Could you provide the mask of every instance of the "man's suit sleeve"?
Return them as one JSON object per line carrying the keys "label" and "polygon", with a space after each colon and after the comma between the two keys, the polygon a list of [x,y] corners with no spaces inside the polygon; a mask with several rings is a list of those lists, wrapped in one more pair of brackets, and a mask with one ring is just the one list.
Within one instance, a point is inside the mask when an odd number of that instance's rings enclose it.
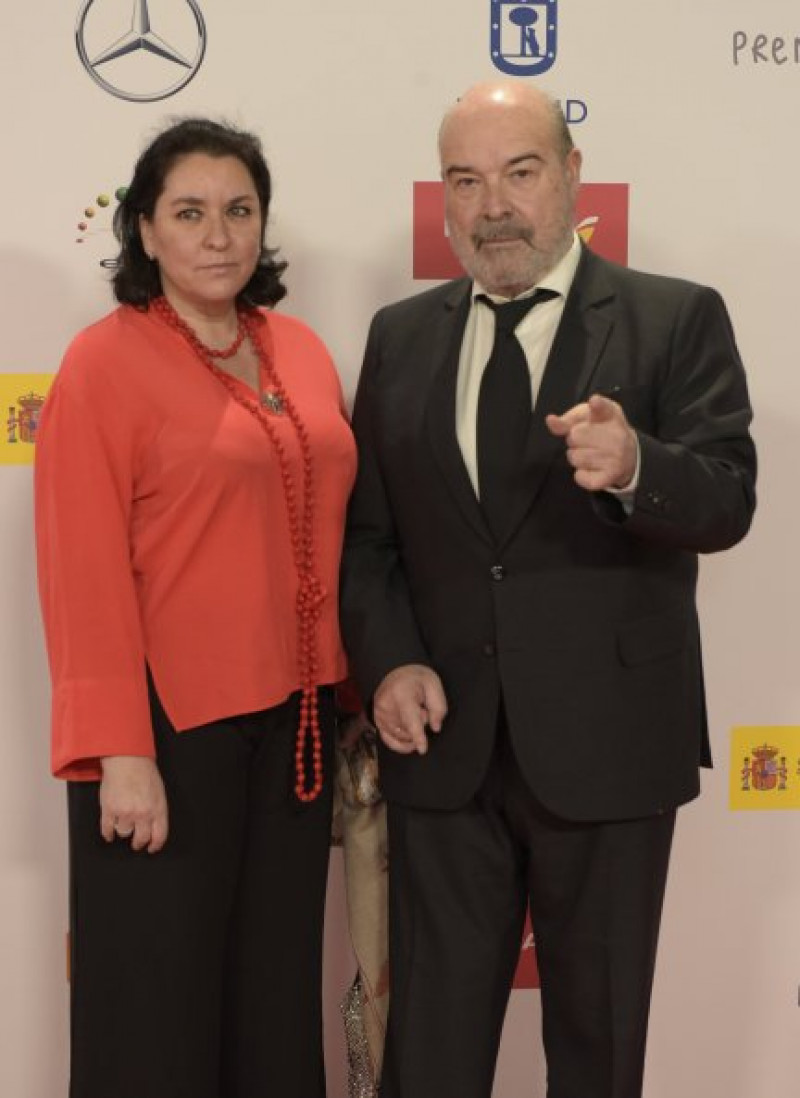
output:
{"label": "man's suit sleeve", "polygon": [[414,615],[403,565],[400,545],[380,460],[380,413],[382,313],[378,313],[371,325],[355,400],[352,424],[358,447],[358,474],[349,507],[342,572],[341,593],[342,628],[349,659],[367,705],[386,673],[403,664],[429,664],[429,658]]}
{"label": "man's suit sleeve", "polygon": [[[641,456],[640,475],[632,512],[623,522],[629,533],[693,552],[715,552],[731,547],[743,538],[749,529],[755,506],[756,452],[748,430],[752,417],[745,376],[724,302],[714,290],[692,285],[677,315],[663,376],[656,381],[656,431],[649,433],[637,429]],[[604,495],[597,498],[598,509],[607,517],[621,518],[619,503]]]}

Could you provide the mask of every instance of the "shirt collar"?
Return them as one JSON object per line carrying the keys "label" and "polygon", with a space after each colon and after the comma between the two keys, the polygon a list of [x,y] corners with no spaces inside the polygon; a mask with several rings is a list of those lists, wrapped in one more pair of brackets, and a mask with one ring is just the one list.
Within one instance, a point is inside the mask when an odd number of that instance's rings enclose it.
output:
{"label": "shirt collar", "polygon": [[[566,298],[575,276],[581,255],[581,243],[577,233],[573,233],[573,241],[568,251],[550,272],[546,274],[540,282],[518,295],[518,299],[523,299],[532,295],[536,290],[541,288],[551,290]],[[479,295],[484,295],[496,303],[500,303],[511,300],[502,296],[488,293],[477,280],[473,280],[472,291],[472,302]]]}

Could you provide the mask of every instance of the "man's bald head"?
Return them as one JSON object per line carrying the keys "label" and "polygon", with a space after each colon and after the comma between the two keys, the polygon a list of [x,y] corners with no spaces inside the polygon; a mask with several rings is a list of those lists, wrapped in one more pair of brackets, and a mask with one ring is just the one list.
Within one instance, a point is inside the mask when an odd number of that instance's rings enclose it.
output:
{"label": "man's bald head", "polygon": [[558,101],[540,89],[512,80],[497,80],[477,83],[469,88],[444,115],[439,132],[439,143],[440,153],[449,126],[453,123],[468,122],[483,114],[488,117],[512,110],[529,113],[532,121],[549,120],[554,145],[564,158],[575,147],[565,117]]}

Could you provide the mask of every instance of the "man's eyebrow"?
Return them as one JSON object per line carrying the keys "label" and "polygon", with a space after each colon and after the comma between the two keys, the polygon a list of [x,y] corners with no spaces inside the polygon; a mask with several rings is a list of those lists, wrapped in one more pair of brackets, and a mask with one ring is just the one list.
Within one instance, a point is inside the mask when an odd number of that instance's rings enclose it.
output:
{"label": "man's eyebrow", "polygon": [[[544,158],[538,153],[531,151],[516,156],[508,160],[505,165],[506,168],[515,166],[525,161],[532,159],[544,164]],[[480,174],[478,170],[468,165],[460,165],[456,164],[448,167],[445,172],[446,177],[458,174]]]}
{"label": "man's eyebrow", "polygon": [[478,174],[476,170],[468,166],[456,165],[452,165],[446,169],[445,174],[448,177],[457,174]]}
{"label": "man's eyebrow", "polygon": [[528,152],[512,158],[508,161],[506,166],[513,166],[530,159],[538,160],[540,163],[544,163],[544,158],[539,154],[535,152]]}

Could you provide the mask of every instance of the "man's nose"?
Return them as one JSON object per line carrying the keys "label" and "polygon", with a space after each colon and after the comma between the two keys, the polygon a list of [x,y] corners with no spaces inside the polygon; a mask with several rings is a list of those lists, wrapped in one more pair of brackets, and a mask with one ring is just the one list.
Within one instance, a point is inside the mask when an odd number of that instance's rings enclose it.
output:
{"label": "man's nose", "polygon": [[482,212],[484,216],[493,219],[503,218],[513,212],[508,197],[506,188],[502,180],[497,181],[487,181],[483,191]]}

